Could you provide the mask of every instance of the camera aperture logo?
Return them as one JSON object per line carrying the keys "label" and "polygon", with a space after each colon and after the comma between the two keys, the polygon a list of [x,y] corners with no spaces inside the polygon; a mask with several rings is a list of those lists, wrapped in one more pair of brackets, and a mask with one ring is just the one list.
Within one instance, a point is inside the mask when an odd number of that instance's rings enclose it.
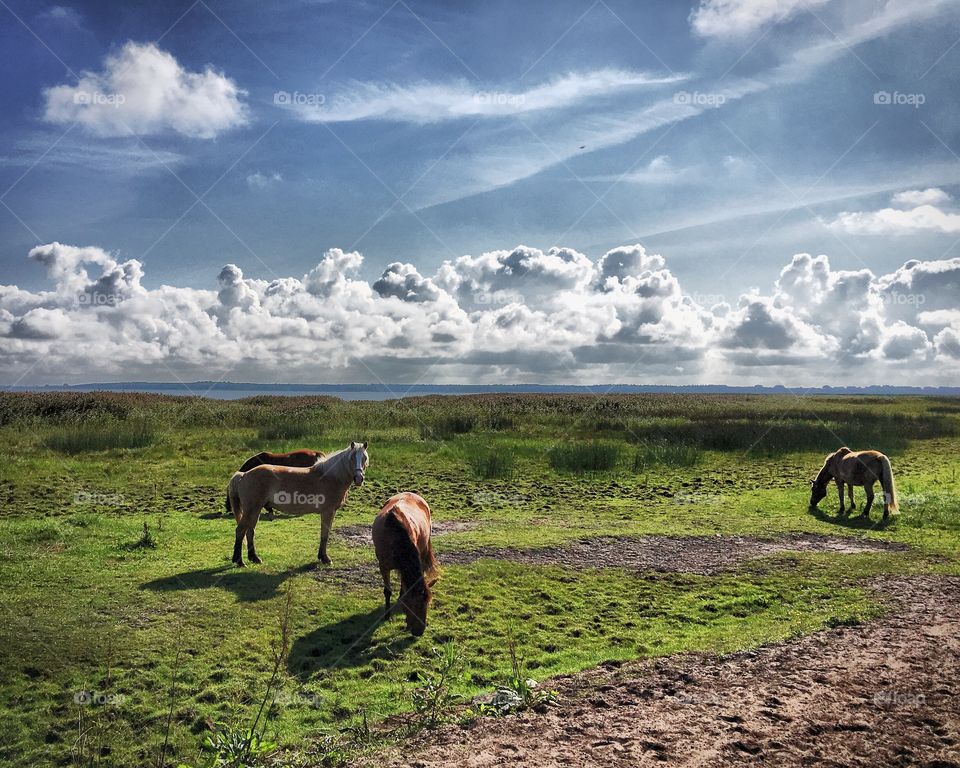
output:
{"label": "camera aperture logo", "polygon": [[278,106],[291,107],[309,108],[320,109],[325,103],[325,98],[324,94],[318,93],[303,93],[298,91],[290,92],[281,90],[273,93],[273,103]]}
{"label": "camera aperture logo", "polygon": [[726,96],[722,93],[716,93],[680,90],[674,94],[673,98],[674,104],[712,108],[719,108],[727,101]]}
{"label": "camera aperture logo", "polygon": [[897,91],[876,91],[873,96],[873,102],[875,105],[908,106],[918,109],[926,102],[926,96],[922,93],[904,93]]}
{"label": "camera aperture logo", "polygon": [[309,494],[298,491],[279,491],[272,496],[272,503],[277,506],[282,507],[286,506],[304,508],[304,507],[317,508],[324,506],[326,499],[323,494]]}

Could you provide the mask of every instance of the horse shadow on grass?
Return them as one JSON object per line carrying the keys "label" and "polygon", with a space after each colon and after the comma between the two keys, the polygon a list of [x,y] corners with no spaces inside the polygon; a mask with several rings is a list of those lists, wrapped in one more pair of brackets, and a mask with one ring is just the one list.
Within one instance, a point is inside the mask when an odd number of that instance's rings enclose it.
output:
{"label": "horse shadow on grass", "polygon": [[890,517],[886,519],[869,518],[856,515],[840,515],[836,513],[832,514],[825,512],[818,507],[814,507],[809,510],[810,514],[820,521],[843,527],[850,529],[865,530],[884,530],[892,524],[894,518]]}
{"label": "horse shadow on grass", "polygon": [[242,570],[236,568],[232,563],[214,567],[193,570],[156,579],[142,584],[141,588],[164,592],[171,591],[218,588],[232,591],[242,602],[253,602],[274,598],[283,582],[290,578],[311,571],[317,566],[311,562],[278,572],[270,572],[254,568]]}
{"label": "horse shadow on grass", "polygon": [[[299,676],[310,676],[316,673],[335,669],[364,666],[379,658],[387,664],[417,639],[402,631],[403,621],[395,616],[384,619],[382,606],[375,609],[357,612],[336,622],[324,625],[296,639],[291,648],[288,659],[288,669],[290,673]],[[395,622],[400,634],[378,639],[374,637],[377,629],[384,622]]]}

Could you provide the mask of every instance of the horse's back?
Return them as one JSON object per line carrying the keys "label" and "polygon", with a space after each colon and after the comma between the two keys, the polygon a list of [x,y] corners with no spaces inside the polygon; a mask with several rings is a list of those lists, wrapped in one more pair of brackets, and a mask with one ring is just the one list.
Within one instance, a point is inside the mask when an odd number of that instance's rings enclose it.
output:
{"label": "horse's back", "polygon": [[247,459],[240,467],[240,472],[246,472],[258,466],[265,465],[296,467],[308,467],[313,465],[319,457],[324,455],[320,452],[309,449],[300,449],[287,453],[279,453],[261,452]]}
{"label": "horse's back", "polygon": [[431,513],[428,505],[422,497],[412,492],[401,492],[389,498],[375,517],[372,530],[374,545],[380,559],[390,547],[389,520],[391,516],[396,517],[402,526],[408,531],[415,546],[419,549],[429,546]]}

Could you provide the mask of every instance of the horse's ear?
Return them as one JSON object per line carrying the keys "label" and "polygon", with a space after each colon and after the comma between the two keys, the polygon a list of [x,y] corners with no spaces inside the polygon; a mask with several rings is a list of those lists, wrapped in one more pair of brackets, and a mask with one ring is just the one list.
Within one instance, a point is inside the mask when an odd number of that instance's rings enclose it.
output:
{"label": "horse's ear", "polygon": [[366,450],[368,445],[368,442],[366,441],[365,440],[362,444],[363,449]]}
{"label": "horse's ear", "polygon": [[354,441],[352,441],[351,444],[350,449],[355,452],[357,449],[357,443]]}

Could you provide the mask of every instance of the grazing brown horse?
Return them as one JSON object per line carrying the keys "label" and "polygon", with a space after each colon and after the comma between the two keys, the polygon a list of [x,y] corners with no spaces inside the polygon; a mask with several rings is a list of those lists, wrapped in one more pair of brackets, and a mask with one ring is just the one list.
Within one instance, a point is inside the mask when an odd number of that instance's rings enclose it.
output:
{"label": "grazing brown horse", "polygon": [[407,630],[417,638],[425,632],[427,610],[432,598],[431,590],[439,575],[439,568],[430,543],[431,515],[429,507],[423,498],[413,492],[401,492],[388,500],[374,519],[372,530],[373,541],[384,585],[386,616],[391,614],[390,571],[397,570],[400,574],[400,597],[397,604],[405,611]]}
{"label": "grazing brown horse", "polygon": [[844,515],[847,511],[844,506],[844,485],[847,484],[850,503],[849,512],[855,509],[853,486],[864,486],[868,500],[860,517],[869,517],[874,497],[873,484],[879,481],[884,495],[883,518],[888,518],[890,511],[899,512],[896,488],[890,462],[887,456],[877,451],[871,450],[854,452],[845,446],[827,456],[822,468],[817,476],[811,483],[812,488],[810,502],[811,510],[826,496],[827,483],[832,479],[836,482],[840,504],[839,514]]}
{"label": "grazing brown horse", "polygon": [[353,442],[348,448],[320,458],[311,467],[287,467],[264,464],[255,467],[246,472],[235,472],[228,486],[229,504],[237,522],[233,562],[243,568],[241,545],[246,536],[249,560],[255,563],[262,563],[255,550],[254,533],[261,511],[268,502],[281,512],[296,515],[318,512],[321,516],[321,529],[318,559],[327,565],[331,562],[327,552],[327,544],[336,511],[344,504],[351,484],[358,486],[363,484],[369,460],[366,443]]}
{"label": "grazing brown horse", "polygon": [[[304,467],[309,467],[316,463],[318,458],[322,458],[325,453],[309,449],[299,449],[286,453],[273,453],[264,451],[248,458],[237,471],[246,472],[255,467],[264,464],[279,466]],[[226,513],[231,512],[229,493],[226,498]],[[263,508],[272,514],[273,509],[269,502]]]}

